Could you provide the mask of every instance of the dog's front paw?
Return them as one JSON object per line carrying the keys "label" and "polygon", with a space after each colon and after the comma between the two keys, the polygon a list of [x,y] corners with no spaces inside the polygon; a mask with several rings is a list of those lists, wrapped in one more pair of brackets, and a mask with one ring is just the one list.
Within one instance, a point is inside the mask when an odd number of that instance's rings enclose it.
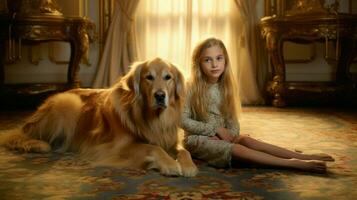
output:
{"label": "dog's front paw", "polygon": [[186,177],[193,177],[197,175],[198,171],[198,169],[196,165],[193,162],[189,163],[181,164],[182,171],[182,175]]}
{"label": "dog's front paw", "polygon": [[196,176],[198,172],[198,168],[197,167],[193,161],[190,154],[187,150],[183,149],[182,149],[178,151],[177,161],[180,163],[182,170],[182,175],[186,177],[192,177]]}
{"label": "dog's front paw", "polygon": [[169,163],[162,165],[161,164],[160,170],[159,168],[161,174],[168,176],[180,176],[182,175],[182,171],[181,167],[179,163],[175,161]]}
{"label": "dog's front paw", "polygon": [[23,146],[24,151],[26,152],[43,153],[49,153],[47,152],[51,151],[51,146],[47,143],[43,141],[39,140],[33,140],[26,141]]}

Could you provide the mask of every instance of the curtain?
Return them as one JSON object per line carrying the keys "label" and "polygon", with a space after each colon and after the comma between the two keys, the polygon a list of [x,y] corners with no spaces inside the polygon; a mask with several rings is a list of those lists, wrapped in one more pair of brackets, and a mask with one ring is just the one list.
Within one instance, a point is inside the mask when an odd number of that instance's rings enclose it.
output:
{"label": "curtain", "polygon": [[128,71],[128,67],[132,62],[136,60],[136,56],[135,39],[133,36],[135,35],[133,23],[134,14],[136,10],[139,0],[115,0],[115,8],[112,21],[108,32],[102,56],[98,67],[97,72],[94,78],[93,87],[96,88],[109,87],[116,81],[118,77],[124,74]]}
{"label": "curtain", "polygon": [[194,48],[199,41],[208,37],[213,36],[222,39],[225,43],[230,53],[234,53],[237,46],[232,40],[236,37],[237,30],[232,23],[237,16],[234,2],[230,0],[223,3],[219,0],[143,0],[139,4],[136,19],[137,40],[139,49],[138,54],[139,59],[149,59],[156,56],[162,57],[176,63],[187,79],[190,72],[191,54]]}
{"label": "curtain", "polygon": [[259,23],[257,15],[256,5],[257,1],[255,0],[234,0],[236,3],[238,9],[240,24],[242,28],[240,34],[240,39],[238,42],[238,46],[237,55],[239,62],[238,66],[240,71],[239,75],[239,79],[241,88],[241,101],[246,104],[261,104],[265,102],[262,96],[265,92],[265,88],[268,71],[266,59],[265,47],[263,46],[264,42],[261,37],[260,32]]}
{"label": "curtain", "polygon": [[[251,28],[252,24],[257,22],[256,17],[255,5],[251,0],[239,1],[239,7],[234,0],[141,0],[138,6],[135,20],[136,38],[138,49],[138,59],[143,60],[150,59],[157,56],[167,59],[177,65],[187,78],[190,72],[191,54],[197,42],[211,36],[221,39],[225,44],[228,51],[232,66],[239,82],[240,96],[243,104],[257,104],[263,102],[257,83],[256,76],[256,62],[250,59],[254,59],[250,51],[251,46],[244,43],[241,36],[247,37],[251,32]],[[243,11],[247,13],[244,14],[238,14]]]}

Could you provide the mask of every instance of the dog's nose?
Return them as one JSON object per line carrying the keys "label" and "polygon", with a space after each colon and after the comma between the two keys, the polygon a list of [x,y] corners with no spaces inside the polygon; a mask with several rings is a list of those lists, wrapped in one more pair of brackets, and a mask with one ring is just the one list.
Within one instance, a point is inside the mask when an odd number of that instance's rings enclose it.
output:
{"label": "dog's nose", "polygon": [[155,98],[157,102],[161,103],[165,102],[165,99],[166,95],[164,91],[160,90],[159,90],[155,92],[154,95]]}

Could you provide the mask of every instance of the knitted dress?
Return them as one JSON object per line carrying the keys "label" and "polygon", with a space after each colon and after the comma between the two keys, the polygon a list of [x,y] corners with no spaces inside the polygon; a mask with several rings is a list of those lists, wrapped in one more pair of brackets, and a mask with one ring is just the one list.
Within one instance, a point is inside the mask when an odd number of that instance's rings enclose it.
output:
{"label": "knitted dress", "polygon": [[215,140],[209,137],[216,135],[217,128],[222,127],[229,129],[233,135],[239,135],[239,124],[234,123],[234,121],[230,119],[224,119],[220,112],[219,108],[221,103],[224,103],[221,96],[218,83],[210,85],[208,92],[208,117],[207,121],[198,121],[194,119],[191,110],[190,102],[188,100],[191,96],[191,91],[188,89],[186,102],[182,116],[181,126],[185,131],[185,147],[189,150],[193,157],[206,161],[209,164],[216,167],[230,167],[231,165],[232,143],[222,140]]}

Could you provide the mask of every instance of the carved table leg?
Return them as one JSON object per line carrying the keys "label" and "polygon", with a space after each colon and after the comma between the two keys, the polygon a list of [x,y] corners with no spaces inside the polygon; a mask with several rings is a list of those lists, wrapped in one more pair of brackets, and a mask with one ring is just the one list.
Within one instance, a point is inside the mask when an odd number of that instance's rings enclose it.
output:
{"label": "carved table leg", "polygon": [[273,106],[278,107],[282,107],[286,106],[284,98],[285,92],[285,66],[282,53],[282,40],[277,38],[277,34],[273,32],[269,32],[266,36],[266,44],[270,57],[271,62],[273,66],[273,80],[269,82],[267,90],[273,97],[273,103],[272,101]]}
{"label": "carved table leg", "polygon": [[74,34],[75,36],[71,42],[70,40],[71,46],[71,57],[69,67],[68,69],[67,80],[70,87],[75,88],[79,87],[80,85],[79,75],[80,65],[81,60],[83,57],[87,52],[89,48],[89,37],[87,33],[86,32],[86,25],[83,24],[73,31],[77,32]]}
{"label": "carved table leg", "polygon": [[272,94],[273,96],[273,100],[272,102],[273,106],[278,107],[283,107],[286,105],[284,99],[283,100],[284,86],[283,79],[281,76],[277,75],[275,75],[273,79],[268,85],[268,92]]}
{"label": "carved table leg", "polygon": [[76,41],[71,41],[70,45],[71,47],[71,53],[70,60],[68,68],[67,79],[67,83],[70,88],[74,88],[79,87],[79,80],[78,75],[80,67],[80,54],[78,53],[79,45]]}

